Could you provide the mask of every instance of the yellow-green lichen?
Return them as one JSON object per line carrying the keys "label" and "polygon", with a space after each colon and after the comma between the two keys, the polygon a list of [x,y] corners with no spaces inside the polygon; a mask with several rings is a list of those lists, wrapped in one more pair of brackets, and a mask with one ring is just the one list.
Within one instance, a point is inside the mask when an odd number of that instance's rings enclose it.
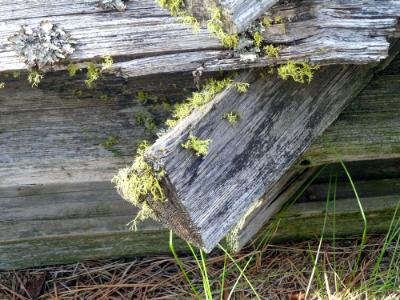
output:
{"label": "yellow-green lichen", "polygon": [[112,56],[108,55],[106,55],[102,57],[102,70],[105,70],[111,68],[114,62],[113,63],[113,59]]}
{"label": "yellow-green lichen", "polygon": [[205,156],[208,154],[209,146],[210,142],[211,144],[211,139],[203,140],[197,137],[190,133],[190,134],[187,140],[184,144],[181,144],[182,147],[188,150],[192,150],[197,156]]}
{"label": "yellow-green lichen", "polygon": [[4,89],[6,85],[4,82],[0,82],[0,89]]}
{"label": "yellow-green lichen", "polygon": [[109,135],[106,139],[101,142],[101,144],[105,149],[110,150],[112,149],[112,147],[118,144],[118,137],[117,137],[113,135]]}
{"label": "yellow-green lichen", "polygon": [[157,2],[162,8],[167,9],[168,9],[171,15],[173,16],[180,17],[183,23],[187,24],[191,26],[196,33],[200,30],[200,25],[196,18],[187,14],[183,9],[184,5],[184,1],[182,0],[157,0]]}
{"label": "yellow-green lichen", "polygon": [[207,27],[208,31],[219,39],[225,48],[232,49],[236,48],[238,46],[239,38],[237,34],[229,34],[224,30],[223,25],[221,10],[219,9],[214,9],[212,13],[212,15],[211,19],[207,21]]}
{"label": "yellow-green lichen", "polygon": [[79,68],[76,64],[72,64],[72,63],[68,65],[67,68],[68,73],[70,77],[71,77],[75,76],[77,72],[79,69]]}
{"label": "yellow-green lichen", "polygon": [[311,65],[305,62],[298,62],[290,61],[285,64],[278,67],[278,74],[282,79],[286,80],[290,78],[291,77],[295,82],[302,83],[308,82],[309,83],[313,80],[314,71],[319,69],[319,65]]}
{"label": "yellow-green lichen", "polygon": [[257,31],[257,32],[254,33],[253,36],[255,46],[259,49],[261,49],[262,44],[264,40],[264,39],[261,33]]}
{"label": "yellow-green lichen", "polygon": [[41,81],[44,77],[44,74],[41,72],[37,70],[31,70],[28,75],[27,81],[28,80],[29,84],[30,83],[32,87],[38,87]]}
{"label": "yellow-green lichen", "polygon": [[280,48],[275,46],[271,44],[264,46],[263,49],[264,55],[265,53],[268,57],[275,58],[279,58],[280,52]]}
{"label": "yellow-green lichen", "polygon": [[232,125],[234,125],[239,121],[240,117],[239,113],[235,112],[227,112],[223,114],[223,119],[225,119],[227,121]]}
{"label": "yellow-green lichen", "polygon": [[230,84],[232,83],[232,79],[230,77],[221,80],[209,79],[206,83],[201,91],[192,93],[192,96],[184,101],[183,103],[179,103],[174,106],[172,113],[172,118],[167,120],[166,124],[169,128],[175,126],[178,121],[184,118],[189,115],[192,111],[201,106],[207,103],[212,100],[214,96],[220,92]]}
{"label": "yellow-green lichen", "polygon": [[159,201],[163,202],[167,200],[163,189],[160,184],[160,181],[165,174],[164,170],[156,171],[145,161],[144,156],[146,150],[149,146],[148,142],[144,142],[139,145],[133,166],[122,169],[112,180],[120,194],[128,201],[139,208],[141,210],[130,224],[132,228],[137,229],[137,222],[150,218],[157,219],[153,211],[149,206],[148,201]]}
{"label": "yellow-green lichen", "polygon": [[93,62],[91,62],[87,64],[87,77],[85,81],[87,88],[92,88],[94,84],[94,82],[98,80],[100,78],[101,70],[98,68],[96,66]]}
{"label": "yellow-green lichen", "polygon": [[246,93],[248,90],[250,86],[250,84],[245,82],[235,82],[235,85],[234,83],[236,90],[240,93]]}

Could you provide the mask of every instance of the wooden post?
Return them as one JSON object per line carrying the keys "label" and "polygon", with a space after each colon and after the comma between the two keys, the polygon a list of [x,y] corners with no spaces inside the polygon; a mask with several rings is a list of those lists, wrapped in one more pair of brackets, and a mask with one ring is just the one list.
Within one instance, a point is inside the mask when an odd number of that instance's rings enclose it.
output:
{"label": "wooden post", "polygon": [[[162,183],[168,195],[168,202],[149,201],[149,205],[155,210],[159,218],[179,235],[209,252],[240,219],[250,207],[276,184],[299,157],[324,130],[335,120],[346,105],[372,78],[374,68],[370,65],[362,66],[333,66],[320,71],[311,83],[302,85],[276,78],[260,79],[258,71],[253,70],[240,77],[240,81],[251,83],[247,93],[239,94],[233,86],[228,88],[209,103],[182,121],[172,130],[159,139],[146,154],[147,161],[162,167],[166,173]],[[208,155],[202,158],[181,147],[191,133],[202,139],[212,139]],[[234,127],[223,119],[223,114],[231,111],[240,113],[241,119]]]}

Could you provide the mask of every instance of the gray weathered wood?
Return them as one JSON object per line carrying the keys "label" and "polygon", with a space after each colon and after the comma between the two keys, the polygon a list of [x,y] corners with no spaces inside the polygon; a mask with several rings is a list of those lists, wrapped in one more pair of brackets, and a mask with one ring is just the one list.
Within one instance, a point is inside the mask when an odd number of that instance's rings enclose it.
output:
{"label": "gray weathered wood", "polygon": [[[400,104],[393,92],[398,90],[398,86],[393,79],[393,75],[379,75],[359,94],[336,122],[326,130],[298,161],[298,165],[292,168],[277,184],[277,192],[273,189],[257,202],[257,209],[251,208],[229,234],[230,247],[235,250],[240,250],[270,219],[298,189],[300,184],[310,179],[316,171],[312,169],[306,173],[303,173],[300,179],[288,188],[282,185],[299,172],[299,167],[328,163],[336,162],[339,158],[343,160],[360,160],[373,159],[372,153],[385,152],[389,147],[391,152],[398,147],[399,139],[395,138],[388,147],[383,147],[383,143],[378,142],[388,133],[392,134],[400,126],[395,123],[400,120],[397,115],[390,116],[383,113],[390,111]],[[354,130],[358,131],[357,125],[345,121],[350,114],[359,121],[366,135],[362,137],[366,142],[362,146],[354,139],[346,139],[347,132]],[[397,42],[392,45],[389,58],[382,62],[378,68],[382,70],[391,65],[395,65],[399,58],[400,44]],[[382,113],[386,115],[384,119],[389,125],[385,128],[381,127],[382,130],[376,131],[373,127],[382,121]],[[334,133],[336,129],[342,127],[344,134],[340,137]],[[367,113],[361,118],[356,112],[354,115],[355,109]],[[382,106],[377,107],[378,99],[381,99]],[[383,153],[373,157],[384,157]],[[370,140],[372,144],[377,146],[368,145]],[[374,107],[373,111],[367,108]]]}
{"label": "gray weathered wood", "polygon": [[225,30],[231,33],[235,33],[245,31],[249,25],[264,13],[268,9],[278,2],[278,0],[189,0],[185,0],[185,8],[190,14],[195,16],[198,19],[202,21],[210,19],[212,12],[216,9],[220,9],[223,17]]}
{"label": "gray weathered wood", "polygon": [[[338,116],[345,106],[372,78],[373,70],[372,66],[334,66],[320,71],[310,85],[301,85],[291,82],[272,78],[260,79],[257,71],[250,71],[239,79],[252,85],[247,93],[239,95],[233,86],[228,88],[209,103],[182,121],[174,128],[158,140],[147,153],[147,160],[164,168],[167,174],[162,184],[168,192],[168,200],[164,203],[149,201],[161,220],[182,237],[209,251],[221,240],[255,202],[276,183],[295,161],[311,144]],[[181,147],[190,133],[203,139],[212,139],[208,155],[203,158],[199,158]],[[232,127],[222,119],[223,113],[230,111],[239,111],[243,119],[237,125]]]}
{"label": "gray weathered wood", "polygon": [[[52,73],[47,75],[40,89],[31,89],[25,81],[24,76],[18,81],[7,82],[7,88],[0,90],[0,145],[2,149],[0,156],[0,253],[1,268],[19,268],[37,265],[66,263],[89,259],[132,255],[168,251],[167,232],[160,225],[150,221],[140,225],[137,233],[129,232],[126,225],[134,216],[136,209],[121,200],[109,182],[113,175],[130,160],[129,154],[135,152],[134,148],[139,139],[150,138],[142,126],[134,126],[133,112],[147,109],[135,100],[136,91],[142,89],[152,95],[171,95],[172,99],[182,99],[181,90],[192,86],[192,79],[187,76],[179,76],[170,81],[163,77],[136,79],[121,86],[121,80],[101,82],[96,90],[85,90],[82,81],[70,80],[61,73]],[[353,148],[341,146],[341,136],[345,136],[362,157],[381,158],[400,157],[400,144],[399,135],[395,129],[400,127],[395,123],[400,112],[400,92],[397,87],[399,59],[391,64],[383,75],[377,77],[351,104],[325,134],[337,137],[328,144],[317,144],[319,148],[334,146],[347,159],[359,159],[353,155],[346,155],[346,151],[351,152]],[[368,172],[371,178],[395,177],[400,175],[397,160],[387,164],[380,163]],[[111,134],[118,136],[123,130],[128,136],[116,146],[124,156],[116,156],[99,145],[99,141]],[[369,162],[348,167],[355,177],[355,166],[360,165],[363,174],[367,173]],[[117,101],[104,102],[99,99],[102,94],[108,94],[112,100],[115,93],[119,94]],[[124,120],[122,124],[109,121],[114,119],[114,113]],[[83,94],[80,98],[75,94],[75,89],[82,89]],[[334,162],[336,158],[331,156],[323,161]],[[132,92],[122,97],[122,91],[127,89]],[[373,149],[377,150],[370,155],[365,154]],[[77,110],[75,114],[69,114],[69,110]],[[349,124],[358,130],[349,130]],[[365,153],[361,150],[365,144]],[[32,134],[38,138],[31,139]]]}
{"label": "gray weathered wood", "polygon": [[[179,18],[171,17],[167,10],[160,9],[153,0],[137,1],[128,1],[126,12],[104,12],[98,6],[96,0],[80,1],[33,0],[27,1],[18,0],[11,5],[1,4],[2,13],[0,20],[4,26],[0,27],[0,72],[26,69],[26,65],[9,46],[8,37],[18,31],[21,25],[35,26],[45,19],[58,24],[66,29],[77,42],[76,50],[67,61],[78,62],[96,59],[104,55],[112,55],[118,63],[109,71],[121,73],[125,76],[138,76],[181,71],[191,71],[201,66],[207,71],[240,69],[279,64],[291,60],[308,60],[321,64],[344,63],[366,63],[384,58],[387,54],[388,46],[387,37],[398,37],[397,18],[400,14],[399,2],[387,0],[379,2],[372,1],[344,4],[339,1],[329,1],[311,0],[276,6],[270,11],[272,16],[279,15],[284,17],[284,24],[271,25],[264,33],[266,42],[282,45],[280,58],[261,57],[252,62],[242,62],[239,56],[232,56],[232,51],[225,50],[216,38],[211,36],[206,29],[201,29],[199,33],[194,33],[191,27],[180,22]],[[259,13],[258,8],[271,1],[264,0],[255,4],[246,1],[242,4],[251,5],[251,11]],[[240,1],[232,1],[225,4],[240,8]],[[66,67],[58,64],[55,69]]]}

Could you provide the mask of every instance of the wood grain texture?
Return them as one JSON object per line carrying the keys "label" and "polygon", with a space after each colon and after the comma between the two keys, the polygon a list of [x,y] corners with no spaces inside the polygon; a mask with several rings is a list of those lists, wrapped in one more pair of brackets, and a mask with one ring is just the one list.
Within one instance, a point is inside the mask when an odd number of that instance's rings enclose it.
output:
{"label": "wood grain texture", "polygon": [[[136,212],[135,208],[122,201],[111,185],[110,180],[117,170],[129,162],[139,140],[151,137],[142,126],[135,125],[133,113],[137,111],[145,111],[149,108],[136,100],[136,91],[145,90],[151,95],[166,95],[178,100],[183,98],[182,90],[193,86],[192,79],[186,75],[145,77],[127,81],[105,78],[94,91],[83,88],[83,78],[68,79],[62,71],[47,75],[40,89],[31,89],[25,81],[24,74],[21,79],[7,81],[7,88],[0,91],[0,180],[0,268],[20,268],[38,265],[66,263],[89,259],[168,252],[167,233],[160,225],[153,222],[141,224],[137,233],[129,232],[126,224]],[[348,147],[340,149],[341,134],[358,149],[361,157],[365,157],[367,153],[361,151],[364,143],[366,151],[378,149],[368,157],[381,158],[400,157],[398,134],[392,120],[400,113],[398,83],[400,79],[398,74],[400,58],[394,62],[360,94],[329,129],[336,137],[331,143],[344,157],[357,160],[357,156],[346,156],[344,151],[352,149]],[[359,163],[349,167],[352,174],[372,174],[367,179],[394,178],[400,176],[395,160],[389,164],[377,163],[374,168],[370,168],[370,162]],[[116,147],[122,152],[123,156],[116,156],[99,145],[100,141],[110,134],[120,136],[120,142]],[[382,117],[380,122],[370,121],[366,127],[362,120],[374,115]],[[101,94],[108,94],[111,100],[118,93],[116,101],[105,102],[100,100]],[[346,126],[336,125],[342,122],[358,129],[349,131]],[[76,89],[83,89],[82,97],[75,94]],[[384,135],[368,135],[374,132],[385,132]],[[336,161],[332,155],[327,161]],[[124,122],[114,121],[117,117]]]}
{"label": "wood grain texture", "polygon": [[[65,28],[77,42],[76,50],[69,59],[72,63],[97,59],[104,55],[112,55],[117,63],[110,71],[127,77],[171,73],[178,71],[192,71],[197,68],[201,67],[208,71],[241,69],[280,64],[290,60],[309,60],[322,65],[336,63],[366,63],[379,60],[386,57],[388,48],[387,38],[399,36],[399,29],[396,25],[400,12],[398,1],[360,1],[344,4],[340,1],[329,1],[311,0],[274,6],[271,10],[271,16],[279,15],[284,17],[284,24],[271,25],[264,33],[265,42],[278,44],[282,48],[280,58],[261,57],[251,62],[241,61],[240,57],[223,48],[219,41],[210,35],[204,28],[195,34],[190,26],[183,24],[180,19],[169,15],[168,11],[159,8],[153,0],[137,1],[129,1],[125,12],[102,11],[98,6],[96,0],[79,1],[33,0],[25,1],[19,0],[13,2],[12,6],[4,3],[0,5],[2,13],[0,17],[0,72],[27,69],[24,63],[11,48],[7,38],[18,31],[21,25],[35,26],[43,20],[49,20]],[[232,7],[232,11],[237,11],[241,18],[245,16],[253,20],[254,15],[263,12],[262,7],[270,5],[271,0],[229,0],[222,4]],[[64,69],[64,65],[57,65],[53,69]]]}
{"label": "wood grain texture", "polygon": [[[147,160],[164,168],[167,175],[163,184],[166,190],[171,193],[167,202],[155,205],[150,201],[162,221],[184,238],[209,251],[221,240],[255,202],[276,183],[311,144],[338,116],[348,103],[369,81],[373,75],[372,66],[333,66],[320,71],[310,85],[300,85],[292,82],[271,78],[267,80],[259,78],[258,71],[249,71],[238,80],[251,83],[248,93],[239,95],[234,87],[228,88],[209,103],[182,121],[174,128],[158,140],[147,153]],[[203,158],[199,158],[181,147],[191,132],[202,139],[212,139],[208,154]],[[234,127],[222,119],[224,112],[239,111],[242,118]],[[174,217],[174,213],[182,218]]]}
{"label": "wood grain texture", "polygon": [[[348,161],[373,159],[378,157],[382,158],[398,157],[399,152],[400,139],[396,138],[400,135],[395,132],[394,139],[390,139],[389,145],[381,141],[386,139],[386,133],[396,131],[400,124],[395,124],[398,119],[397,114],[391,115],[392,109],[396,107],[400,102],[395,92],[398,88],[394,74],[399,74],[399,69],[393,73],[393,66],[397,66],[400,59],[398,54],[400,50],[400,44],[397,42],[392,45],[389,58],[382,62],[377,69],[383,70],[349,105],[334,124],[326,130],[298,161],[297,165],[288,171],[276,185],[277,191],[268,192],[257,203],[257,209],[250,209],[241,220],[231,231],[229,235],[230,247],[236,251],[245,246],[248,242],[271,218],[299,188],[299,184],[315,178],[313,169],[307,172],[301,173],[299,180],[288,188],[283,185],[299,172],[299,169],[325,163],[335,163],[340,159]],[[365,142],[362,146],[357,142],[357,138],[346,139],[347,133],[353,130],[357,131],[362,127],[366,136],[361,136]],[[380,123],[384,119],[389,125],[377,131],[373,127]],[[353,120],[359,120],[360,127],[351,122],[345,121],[350,115]],[[335,130],[341,128],[344,136],[335,135]],[[390,151],[391,155],[384,155],[386,151]],[[382,105],[377,105],[380,98]],[[359,116],[362,111],[363,117]]]}

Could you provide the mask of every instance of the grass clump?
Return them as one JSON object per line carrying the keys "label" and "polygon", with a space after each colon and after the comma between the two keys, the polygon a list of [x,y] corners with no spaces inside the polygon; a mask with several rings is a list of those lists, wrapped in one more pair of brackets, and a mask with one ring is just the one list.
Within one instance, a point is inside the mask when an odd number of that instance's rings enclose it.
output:
{"label": "grass clump", "polygon": [[159,201],[163,202],[167,200],[163,189],[160,184],[160,180],[166,173],[162,170],[155,171],[145,160],[144,155],[146,150],[149,146],[148,142],[145,141],[139,145],[135,159],[135,160],[132,166],[121,170],[119,172],[112,180],[120,194],[126,199],[134,205],[140,208],[139,212],[131,223],[131,228],[137,230],[137,222],[150,218],[157,219],[153,211],[147,202],[148,201]]}
{"label": "grass clump", "polygon": [[240,115],[236,112],[226,112],[225,114],[224,112],[223,119],[224,119],[230,123],[231,125],[235,125],[239,120],[240,119]]}
{"label": "grass clump", "polygon": [[209,146],[210,142],[211,144],[211,139],[203,140],[202,140],[192,134],[190,134],[186,142],[186,143],[180,145],[184,148],[188,150],[192,150],[197,156],[202,157],[206,156],[208,154]]}
{"label": "grass clump", "polygon": [[210,20],[207,21],[207,27],[208,31],[219,39],[225,48],[232,49],[237,48],[239,40],[239,38],[237,34],[230,34],[226,33],[223,27],[222,15],[220,9],[215,9],[212,16]]}
{"label": "grass clump", "polygon": [[175,126],[178,121],[184,118],[189,115],[192,111],[201,106],[207,103],[212,100],[215,95],[219,93],[224,89],[233,82],[231,78],[224,78],[226,79],[218,80],[212,79],[208,80],[201,91],[192,93],[192,96],[184,101],[183,103],[179,103],[175,105],[172,111],[172,118],[166,121],[166,125],[171,128],[171,127]]}
{"label": "grass clump", "polygon": [[319,65],[311,65],[305,62],[298,62],[290,61],[286,64],[279,66],[278,70],[278,74],[282,79],[286,80],[291,77],[295,82],[302,83],[308,82],[309,83],[313,80],[314,70],[318,70],[319,69]]}
{"label": "grass clump", "polygon": [[44,74],[37,70],[31,70],[28,75],[28,81],[31,85],[33,87],[38,87],[42,79],[44,78]]}

